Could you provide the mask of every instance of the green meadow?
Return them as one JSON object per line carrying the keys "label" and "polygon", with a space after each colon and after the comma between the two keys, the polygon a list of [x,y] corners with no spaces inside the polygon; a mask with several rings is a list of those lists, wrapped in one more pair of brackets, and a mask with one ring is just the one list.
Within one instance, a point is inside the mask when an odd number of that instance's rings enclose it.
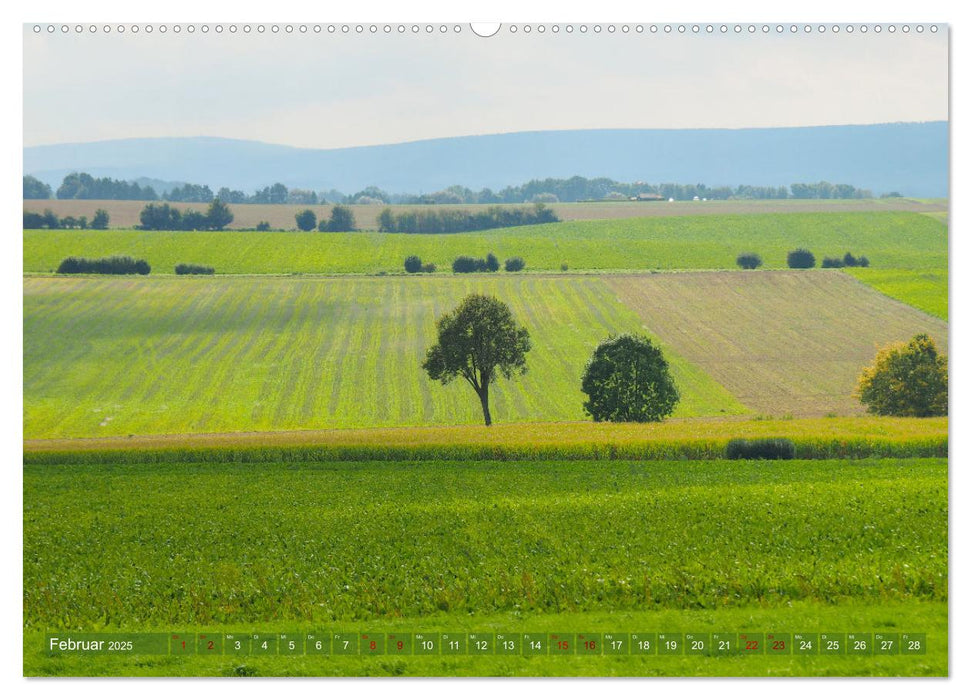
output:
{"label": "green meadow", "polygon": [[870,268],[856,268],[845,270],[854,277],[884,294],[944,320],[948,320],[948,272],[946,268],[937,270],[886,270]]}
{"label": "green meadow", "polygon": [[266,675],[320,673],[416,674],[705,674],[946,674],[947,528],[947,465],[945,459],[763,462],[421,462],[202,464],[24,466],[24,592],[25,674],[99,672],[42,652],[44,630],[221,631],[638,631],[692,631],[922,632],[928,635],[928,655],[920,657],[727,660],[581,660],[576,663],[474,658],[352,660],[344,665],[331,659],[149,659],[127,666],[104,661],[106,672],[137,675],[210,673]]}
{"label": "green meadow", "polygon": [[920,213],[876,211],[652,217],[614,220],[571,221],[466,234],[422,235],[418,234],[255,232],[187,232],[35,230],[24,231],[24,272],[52,272],[68,256],[99,257],[124,254],[147,260],[155,273],[172,274],[177,263],[203,264],[215,267],[217,274],[402,273],[405,256],[416,255],[450,273],[451,260],[461,255],[483,256],[492,251],[502,260],[516,255],[524,258],[528,270],[561,270],[564,264],[571,270],[732,269],[739,252],[759,252],[767,268],[785,268],[787,252],[798,247],[810,248],[820,261],[824,256],[841,256],[848,250],[858,256],[865,254],[876,268],[938,269],[947,267],[947,229],[945,223]]}

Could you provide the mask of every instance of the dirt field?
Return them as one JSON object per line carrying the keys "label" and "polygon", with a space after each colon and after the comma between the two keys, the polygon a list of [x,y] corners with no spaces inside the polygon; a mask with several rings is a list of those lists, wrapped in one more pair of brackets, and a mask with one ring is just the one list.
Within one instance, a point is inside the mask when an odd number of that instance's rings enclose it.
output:
{"label": "dirt field", "polygon": [[695,363],[751,410],[778,417],[789,413],[794,416],[857,415],[864,409],[852,396],[861,369],[872,361],[877,349],[893,341],[905,341],[918,332],[930,333],[942,351],[947,352],[947,323],[883,295],[839,271],[815,270],[811,271],[698,272],[603,278],[622,301],[639,313],[650,331],[687,361]]}
{"label": "dirt field", "polygon": [[[946,216],[948,200],[877,199],[873,200],[754,200],[691,202],[589,202],[554,204],[550,206],[564,220],[619,219],[658,216],[817,212],[892,211],[935,212]],[[98,208],[109,211],[111,228],[131,228],[139,224],[139,214],[147,202],[134,201],[64,200],[23,200],[24,211],[42,212],[48,208],[60,217],[71,216],[92,218]],[[295,229],[295,213],[310,208],[320,215],[329,215],[331,206],[230,204],[235,219],[230,228],[254,228],[262,221],[268,221],[274,229]],[[352,208],[359,229],[377,230],[377,216],[386,205],[356,205]],[[400,205],[390,207],[395,211],[404,211],[410,208],[428,209],[428,205]],[[178,203],[176,207],[205,210],[206,204]],[[482,209],[488,205],[465,205],[456,207],[471,210]]]}

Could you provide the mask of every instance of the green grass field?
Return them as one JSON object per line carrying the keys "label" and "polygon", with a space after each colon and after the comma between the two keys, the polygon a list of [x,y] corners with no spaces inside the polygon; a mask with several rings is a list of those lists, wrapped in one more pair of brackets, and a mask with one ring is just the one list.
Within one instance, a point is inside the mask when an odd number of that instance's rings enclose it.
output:
{"label": "green grass field", "polygon": [[799,246],[810,248],[820,261],[824,256],[841,256],[848,251],[868,257],[875,268],[941,269],[947,266],[947,227],[941,222],[917,212],[882,212],[766,214],[658,217],[616,220],[576,221],[467,234],[431,235],[365,233],[331,234],[314,233],[83,231],[24,231],[24,272],[51,272],[68,256],[100,257],[114,255],[130,255],[147,260],[155,273],[172,274],[177,263],[196,263],[214,266],[218,274],[364,273],[403,272],[404,257],[414,254],[450,273],[451,260],[460,255],[484,256],[491,251],[501,259],[523,256],[528,270],[560,270],[564,263],[572,270],[734,269],[737,254],[750,251],[761,254],[767,268],[785,268],[787,252]]}
{"label": "green grass field", "polygon": [[[419,366],[434,338],[434,320],[472,290],[493,293],[508,303],[533,336],[526,377],[498,382],[491,401],[496,421],[578,420],[583,418],[580,376],[593,349],[607,334],[641,329],[641,319],[618,301],[601,280],[593,277],[337,278],[172,278],[24,278],[24,411],[25,438],[361,427],[481,422],[480,409],[471,390],[457,382],[445,387],[428,379]],[[683,398],[676,416],[726,415],[744,412],[743,406],[706,374],[668,352]]]}
{"label": "green grass field", "polygon": [[882,293],[942,319],[948,320],[948,269],[932,270],[885,270],[869,268],[856,268],[846,271],[862,282],[866,283]]}
{"label": "green grass field", "polygon": [[709,374],[749,408],[769,415],[853,415],[865,409],[853,396],[861,368],[871,363],[878,349],[894,341],[906,341],[919,332],[929,332],[941,348],[947,348],[947,323],[891,300],[837,270],[763,271],[708,272],[608,277],[606,281],[624,303],[640,313],[646,325],[674,351]]}
{"label": "green grass field", "polygon": [[44,630],[287,631],[310,630],[537,631],[719,631],[723,625],[739,631],[870,631],[927,632],[929,652],[925,657],[737,659],[612,660],[436,659],[325,660],[247,659],[247,674],[434,674],[775,674],[946,675],[947,529],[947,465],[945,459],[887,460],[858,461],[730,462],[444,462],[125,466],[121,465],[24,466],[24,617],[26,674],[238,674],[240,662],[229,659],[145,659],[120,667],[102,659],[91,665],[41,652]]}

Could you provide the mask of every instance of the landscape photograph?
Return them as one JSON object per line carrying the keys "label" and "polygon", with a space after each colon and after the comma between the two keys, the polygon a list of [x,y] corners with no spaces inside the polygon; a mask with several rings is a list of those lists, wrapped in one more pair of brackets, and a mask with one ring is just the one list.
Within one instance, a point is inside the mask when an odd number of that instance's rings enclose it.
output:
{"label": "landscape photograph", "polygon": [[133,24],[23,25],[23,675],[30,677],[574,677],[948,677],[949,164],[948,27],[944,24],[501,24]]}

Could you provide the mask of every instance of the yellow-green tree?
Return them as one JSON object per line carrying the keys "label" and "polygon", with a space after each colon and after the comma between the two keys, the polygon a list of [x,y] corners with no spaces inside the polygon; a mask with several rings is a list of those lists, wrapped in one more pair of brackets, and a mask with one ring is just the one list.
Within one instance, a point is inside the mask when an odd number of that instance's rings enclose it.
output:
{"label": "yellow-green tree", "polygon": [[947,357],[939,353],[932,339],[927,334],[918,334],[907,343],[896,343],[880,350],[871,366],[864,368],[858,382],[856,396],[866,406],[869,412],[877,415],[918,417],[947,416],[948,409]]}

